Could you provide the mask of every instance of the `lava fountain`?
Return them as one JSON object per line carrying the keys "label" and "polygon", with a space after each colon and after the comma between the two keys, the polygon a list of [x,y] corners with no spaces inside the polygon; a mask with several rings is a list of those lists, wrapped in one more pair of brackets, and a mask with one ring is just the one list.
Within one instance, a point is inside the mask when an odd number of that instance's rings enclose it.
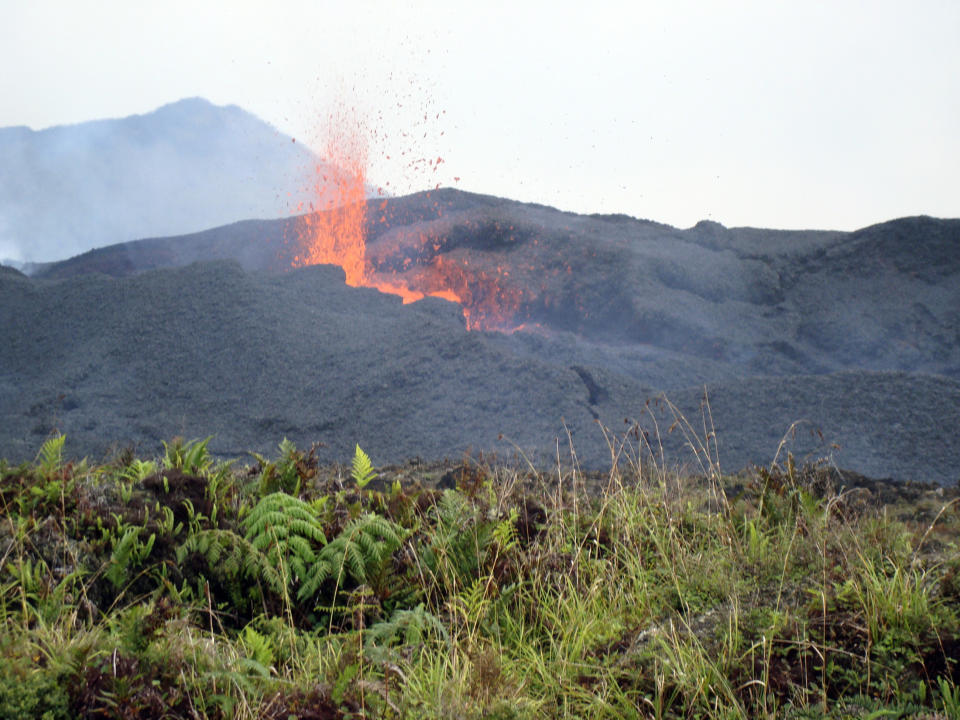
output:
{"label": "lava fountain", "polygon": [[345,272],[347,284],[354,287],[365,286],[370,273],[366,257],[366,146],[356,134],[348,135],[341,132],[329,135],[325,150],[326,163],[315,168],[315,177],[312,192],[317,199],[316,204],[310,203],[310,213],[302,216],[298,230],[300,253],[293,258],[293,266],[324,264],[339,265]]}
{"label": "lava fountain", "polygon": [[[401,297],[404,305],[428,297],[437,297],[460,304],[468,330],[492,330],[511,333],[521,328],[514,318],[520,306],[521,294],[517,288],[504,288],[497,273],[471,269],[467,258],[454,258],[438,252],[443,247],[443,239],[420,236],[412,240],[413,244],[433,248],[434,252],[418,253],[415,259],[405,263],[406,272],[382,272],[377,268],[391,265],[382,257],[374,264],[368,254],[367,239],[368,188],[367,181],[367,146],[356,122],[344,123],[342,116],[331,117],[324,153],[326,163],[317,167],[312,192],[317,202],[297,209],[311,211],[300,218],[297,230],[299,250],[291,262],[294,267],[318,264],[338,265],[344,270],[347,284],[354,287],[369,287]],[[427,164],[434,168],[442,162],[441,157]]]}

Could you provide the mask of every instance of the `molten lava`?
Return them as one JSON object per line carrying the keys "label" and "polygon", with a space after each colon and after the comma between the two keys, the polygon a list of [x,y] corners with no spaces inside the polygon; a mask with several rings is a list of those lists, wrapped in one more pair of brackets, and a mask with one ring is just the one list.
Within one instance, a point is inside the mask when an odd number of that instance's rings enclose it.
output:
{"label": "molten lava", "polygon": [[[407,254],[402,272],[380,270],[391,265],[390,258],[378,258],[375,264],[368,255],[366,241],[367,209],[367,148],[356,132],[345,133],[342,122],[325,146],[327,165],[317,167],[313,192],[318,202],[309,204],[310,213],[302,216],[298,231],[300,251],[292,260],[293,266],[324,264],[338,265],[345,271],[347,285],[369,287],[400,296],[406,305],[426,297],[437,297],[460,304],[468,330],[494,330],[511,333],[519,328],[515,318],[520,306],[521,294],[518,289],[506,287],[502,281],[506,273],[498,267],[496,272],[469,269],[469,259],[440,255],[444,240],[420,236],[405,243],[416,245],[413,259]],[[438,158],[428,164],[435,169],[443,160]]]}
{"label": "molten lava", "polygon": [[368,272],[365,243],[366,209],[366,150],[354,137],[347,142],[335,137],[328,141],[326,151],[328,165],[316,167],[316,179],[313,189],[318,205],[311,204],[310,208],[313,212],[301,218],[302,226],[299,230],[301,253],[293,258],[293,266],[324,264],[340,265],[345,271],[347,284],[356,287],[365,285]]}

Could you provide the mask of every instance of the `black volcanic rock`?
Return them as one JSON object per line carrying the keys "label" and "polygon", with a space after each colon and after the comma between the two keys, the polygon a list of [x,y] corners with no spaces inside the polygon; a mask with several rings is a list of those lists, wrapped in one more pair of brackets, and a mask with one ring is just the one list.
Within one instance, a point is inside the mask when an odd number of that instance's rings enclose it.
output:
{"label": "black volcanic rock", "polygon": [[92,248],[145,237],[174,235],[217,226],[244,218],[289,216],[306,196],[307,174],[319,160],[303,146],[237,106],[219,107],[196,97],[167,105],[147,114],[33,131],[23,127],[0,128],[0,263],[6,258],[30,262],[58,260]]}

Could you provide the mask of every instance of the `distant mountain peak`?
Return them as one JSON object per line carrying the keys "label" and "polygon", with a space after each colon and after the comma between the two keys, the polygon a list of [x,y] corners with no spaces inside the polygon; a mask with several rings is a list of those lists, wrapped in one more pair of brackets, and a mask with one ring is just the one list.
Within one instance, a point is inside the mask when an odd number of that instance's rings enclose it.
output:
{"label": "distant mountain peak", "polygon": [[182,115],[188,117],[200,114],[228,116],[233,115],[241,115],[262,121],[252,113],[235,104],[218,105],[207,99],[199,96],[182,99],[165,104],[147,113],[137,114],[130,117],[147,117],[159,115]]}
{"label": "distant mountain peak", "polygon": [[728,229],[719,222],[704,219],[699,221],[692,229],[704,232],[724,232]]}
{"label": "distant mountain peak", "polygon": [[164,105],[150,112],[123,118],[97,120],[36,131],[21,127],[0,129],[0,254],[28,262],[52,261],[72,256],[89,249],[141,238],[182,234],[250,218],[277,218],[297,213],[298,205],[312,201],[310,175],[322,161],[306,147],[237,105],[219,106],[202,97],[189,97]]}

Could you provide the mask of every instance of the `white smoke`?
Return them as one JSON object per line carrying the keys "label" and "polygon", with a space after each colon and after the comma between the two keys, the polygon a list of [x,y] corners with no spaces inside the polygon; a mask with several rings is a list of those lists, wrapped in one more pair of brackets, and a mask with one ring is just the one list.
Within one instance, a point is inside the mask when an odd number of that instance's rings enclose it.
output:
{"label": "white smoke", "polygon": [[9,223],[4,215],[0,215],[0,264],[21,268],[24,258],[20,248],[10,233],[9,228]]}
{"label": "white smoke", "polygon": [[219,107],[197,97],[162,107],[152,113],[115,120],[102,120],[35,131],[22,127],[0,129],[0,256],[27,262],[57,261],[98,247],[145,238],[185,234],[250,218],[275,218],[297,214],[297,204],[310,199],[306,173],[314,171],[319,160],[303,143],[296,143],[266,123],[236,106]]}

